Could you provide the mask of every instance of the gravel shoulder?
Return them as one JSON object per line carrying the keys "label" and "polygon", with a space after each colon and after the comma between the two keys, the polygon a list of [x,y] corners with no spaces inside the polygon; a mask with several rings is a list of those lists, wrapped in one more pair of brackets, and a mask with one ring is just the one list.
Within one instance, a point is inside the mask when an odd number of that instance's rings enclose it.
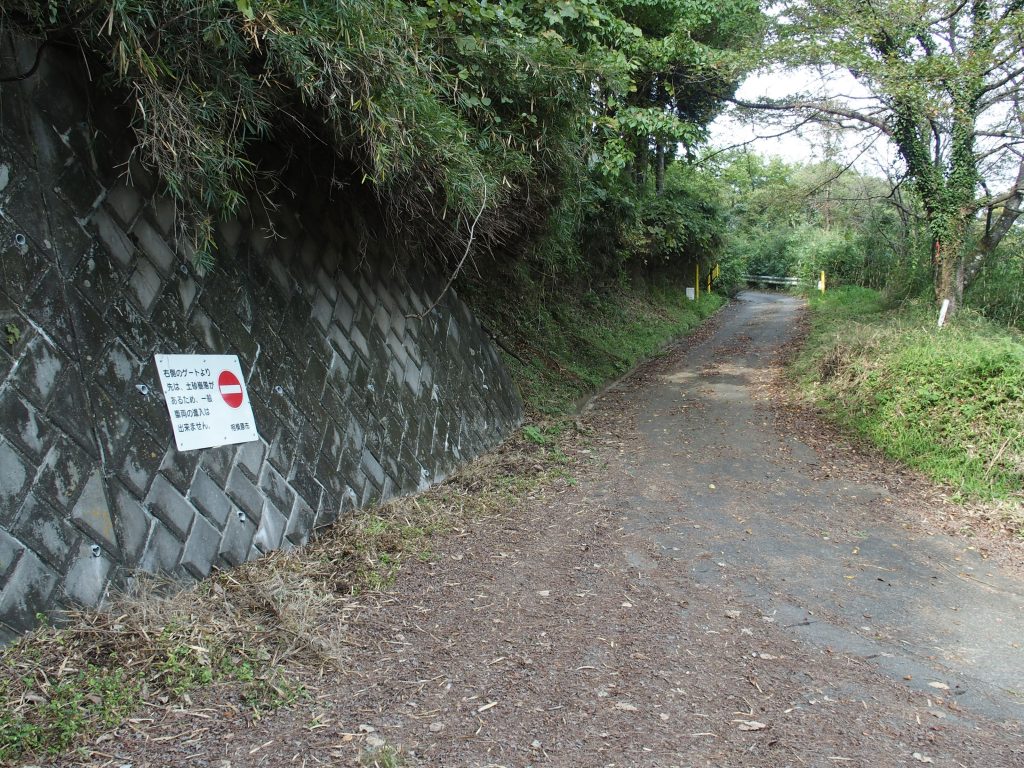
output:
{"label": "gravel shoulder", "polygon": [[302,679],[311,695],[257,720],[243,716],[232,685],[210,686],[177,709],[154,707],[105,737],[82,764],[120,766],[482,766],[1006,766],[1024,765],[1024,594],[1012,547],[991,558],[976,542],[947,535],[929,522],[944,514],[916,478],[844,444],[806,412],[780,406],[777,360],[797,328],[801,303],[789,297],[747,293],[697,333],[596,399],[581,420],[582,430],[562,443],[572,475],[549,484],[508,509],[431,542],[431,557],[406,566],[388,591],[364,595],[348,604],[339,663]]}

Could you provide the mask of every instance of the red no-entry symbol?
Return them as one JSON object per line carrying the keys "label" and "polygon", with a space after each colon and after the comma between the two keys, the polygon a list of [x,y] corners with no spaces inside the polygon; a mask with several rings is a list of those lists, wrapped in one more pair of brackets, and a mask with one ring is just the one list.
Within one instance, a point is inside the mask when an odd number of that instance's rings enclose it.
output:
{"label": "red no-entry symbol", "polygon": [[219,391],[226,404],[232,408],[236,408],[240,407],[243,401],[243,391],[242,386],[239,380],[233,372],[226,370],[221,372],[218,378],[218,385]]}

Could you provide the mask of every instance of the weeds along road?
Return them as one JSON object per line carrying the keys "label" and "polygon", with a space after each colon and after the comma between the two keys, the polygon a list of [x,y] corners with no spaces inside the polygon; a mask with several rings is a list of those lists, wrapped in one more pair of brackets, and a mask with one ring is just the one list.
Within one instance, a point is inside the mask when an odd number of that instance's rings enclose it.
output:
{"label": "weeds along road", "polygon": [[777,351],[791,338],[800,306],[795,298],[750,293],[742,295],[703,331],[601,396],[583,419],[584,432],[563,444],[576,478],[539,489],[515,507],[433,542],[430,557],[406,567],[387,593],[360,596],[350,608],[337,666],[305,679],[311,696],[255,721],[239,718],[228,688],[207,690],[180,710],[154,710],[97,748],[95,764],[145,766],[314,766],[318,765],[533,766],[982,766],[1024,766],[1023,594],[1019,581],[968,549],[969,541],[928,534],[922,500],[858,454],[819,455],[808,438],[771,403]]}

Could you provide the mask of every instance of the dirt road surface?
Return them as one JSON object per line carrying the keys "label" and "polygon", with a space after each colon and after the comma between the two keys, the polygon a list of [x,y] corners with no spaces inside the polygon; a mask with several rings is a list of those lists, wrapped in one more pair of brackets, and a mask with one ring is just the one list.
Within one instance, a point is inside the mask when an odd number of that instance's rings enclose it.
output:
{"label": "dirt road surface", "polygon": [[969,539],[936,534],[927,521],[936,511],[897,467],[883,467],[853,450],[833,451],[828,432],[775,406],[773,364],[794,331],[801,304],[791,297],[750,293],[740,297],[697,336],[641,369],[595,401],[571,457],[582,466],[576,482],[566,482],[514,510],[437,542],[431,561],[407,566],[387,594],[361,597],[350,618],[345,665],[311,684],[312,697],[254,722],[240,717],[227,689],[214,688],[194,698],[186,711],[156,710],[97,747],[96,765],[205,767],[357,765],[488,766],[734,766],[772,768],[787,766],[1024,766],[1024,590],[1013,568],[984,557]]}

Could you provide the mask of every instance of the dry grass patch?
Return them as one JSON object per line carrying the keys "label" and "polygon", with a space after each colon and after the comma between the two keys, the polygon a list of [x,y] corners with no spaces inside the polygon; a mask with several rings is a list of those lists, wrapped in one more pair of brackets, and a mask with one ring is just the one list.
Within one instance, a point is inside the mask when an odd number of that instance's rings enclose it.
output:
{"label": "dry grass patch", "polygon": [[30,755],[59,753],[83,745],[122,723],[129,714],[143,705],[188,706],[190,691],[205,685],[228,683],[241,686],[242,700],[253,718],[264,711],[292,703],[311,689],[324,668],[338,665],[345,658],[346,636],[361,594],[387,587],[408,558],[429,559],[431,536],[459,531],[475,520],[508,513],[517,503],[566,473],[564,455],[553,444],[543,446],[517,435],[500,449],[473,462],[444,483],[416,496],[393,500],[373,510],[359,512],[320,532],[302,549],[276,553],[183,589],[152,578],[140,579],[132,593],[114,597],[105,610],[70,612],[60,627],[44,626],[0,651],[0,763]]}

